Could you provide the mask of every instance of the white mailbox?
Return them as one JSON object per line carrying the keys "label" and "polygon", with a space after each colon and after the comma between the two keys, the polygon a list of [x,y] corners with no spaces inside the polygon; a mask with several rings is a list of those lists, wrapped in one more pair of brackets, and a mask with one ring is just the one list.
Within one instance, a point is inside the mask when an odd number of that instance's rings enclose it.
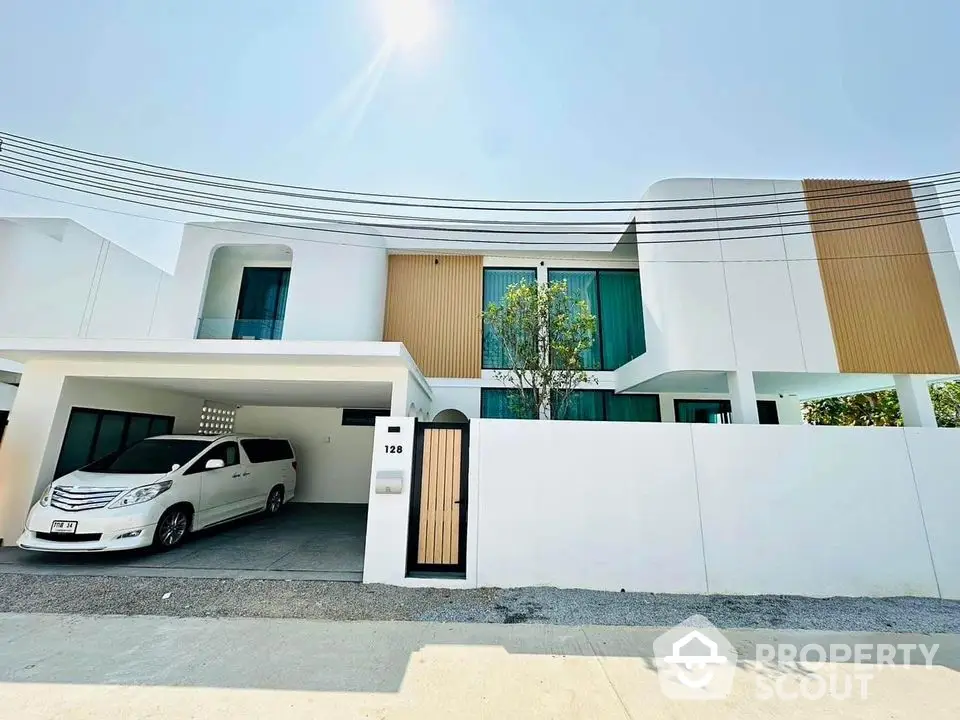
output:
{"label": "white mailbox", "polygon": [[377,470],[376,477],[375,492],[379,494],[400,494],[403,489],[404,470],[391,469]]}

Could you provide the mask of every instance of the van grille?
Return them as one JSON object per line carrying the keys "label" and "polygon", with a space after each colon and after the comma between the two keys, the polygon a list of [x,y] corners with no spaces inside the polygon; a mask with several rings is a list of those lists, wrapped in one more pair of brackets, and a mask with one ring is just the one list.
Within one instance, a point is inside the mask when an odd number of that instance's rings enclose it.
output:
{"label": "van grille", "polygon": [[71,512],[96,509],[105,507],[122,493],[124,489],[63,486],[55,486],[52,494],[51,503],[53,507]]}

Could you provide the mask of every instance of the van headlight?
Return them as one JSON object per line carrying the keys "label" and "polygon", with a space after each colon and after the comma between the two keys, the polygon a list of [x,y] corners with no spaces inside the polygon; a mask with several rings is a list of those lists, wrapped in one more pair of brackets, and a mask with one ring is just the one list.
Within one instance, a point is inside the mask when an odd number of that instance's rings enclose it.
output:
{"label": "van headlight", "polygon": [[46,488],[40,498],[39,503],[42,507],[48,507],[50,504],[53,488],[53,483],[51,482]]}
{"label": "van headlight", "polygon": [[171,488],[172,484],[171,479],[131,489],[109,504],[108,508],[116,508],[129,506],[150,501],[154,499]]}

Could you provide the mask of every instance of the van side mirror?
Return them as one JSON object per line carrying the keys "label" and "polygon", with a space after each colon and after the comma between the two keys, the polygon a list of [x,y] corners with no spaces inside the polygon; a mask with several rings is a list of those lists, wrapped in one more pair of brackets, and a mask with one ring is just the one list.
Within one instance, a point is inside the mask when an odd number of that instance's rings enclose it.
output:
{"label": "van side mirror", "polygon": [[204,469],[209,470],[220,469],[225,467],[225,463],[223,459],[211,459],[206,462]]}

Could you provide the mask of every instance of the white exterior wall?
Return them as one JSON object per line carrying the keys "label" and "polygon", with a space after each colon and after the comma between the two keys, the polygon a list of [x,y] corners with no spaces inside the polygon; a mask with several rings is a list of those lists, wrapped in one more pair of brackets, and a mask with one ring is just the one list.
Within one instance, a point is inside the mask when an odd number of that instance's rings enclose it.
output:
{"label": "white exterior wall", "polygon": [[[671,370],[738,370],[797,372],[837,372],[836,356],[805,206],[800,193],[798,202],[776,202],[771,205],[710,208],[708,203],[691,201],[689,205],[707,205],[696,209],[643,211],[637,213],[638,230],[691,228],[681,235],[638,235],[638,250],[650,358],[636,362],[637,382]],[[642,200],[676,200],[686,198],[732,198],[715,200],[718,205],[736,203],[738,197],[779,192],[802,192],[801,183],[745,180],[676,179],[655,183]],[[745,230],[738,227],[770,223],[769,219],[730,221],[733,216],[771,214],[799,211],[804,214],[782,220],[801,225],[780,230]],[[641,223],[695,219],[707,221],[682,225],[646,225]],[[723,231],[712,217],[724,221]]]}
{"label": "white exterior wall", "polygon": [[479,418],[481,411],[480,396],[481,390],[479,381],[454,379],[429,378],[430,383],[433,394],[432,407],[430,415],[431,420],[444,410],[457,410],[461,412],[468,418]]}
{"label": "white exterior wall", "polygon": [[[472,587],[540,585],[638,591],[871,596],[912,595],[960,599],[960,530],[951,511],[960,501],[957,429],[788,427],[735,425],[637,424],[475,420],[471,422],[466,579],[438,581],[405,578],[404,543],[410,498],[372,493],[366,563],[375,563],[365,582]],[[373,518],[392,524],[388,533],[374,527]],[[409,462],[384,455],[383,463]]]}
{"label": "white exterior wall", "polygon": [[298,465],[295,502],[366,504],[368,499],[374,429],[370,427],[342,426],[342,408],[314,408],[243,406],[236,411],[235,432],[289,438],[295,447]]}
{"label": "white exterior wall", "polygon": [[9,411],[12,407],[15,398],[17,393],[17,387],[15,386],[4,383],[0,383],[0,411]]}
{"label": "white exterior wall", "polygon": [[0,337],[91,338],[126,338],[145,337],[149,334],[160,283],[165,274],[158,268],[70,220],[24,220],[0,220]]}
{"label": "white exterior wall", "polygon": [[[339,340],[382,341],[384,305],[386,290],[387,258],[383,244],[374,237],[348,236],[250,224],[208,226],[200,224],[186,225],[174,277],[162,286],[153,337],[194,339],[198,320],[203,315],[208,277],[215,249],[222,246],[286,245],[292,250],[291,272],[282,337],[286,340]],[[236,309],[231,279],[212,277],[211,282],[230,282],[229,289],[214,288],[214,295],[232,298],[232,302],[226,301],[208,309],[232,318]]]}

